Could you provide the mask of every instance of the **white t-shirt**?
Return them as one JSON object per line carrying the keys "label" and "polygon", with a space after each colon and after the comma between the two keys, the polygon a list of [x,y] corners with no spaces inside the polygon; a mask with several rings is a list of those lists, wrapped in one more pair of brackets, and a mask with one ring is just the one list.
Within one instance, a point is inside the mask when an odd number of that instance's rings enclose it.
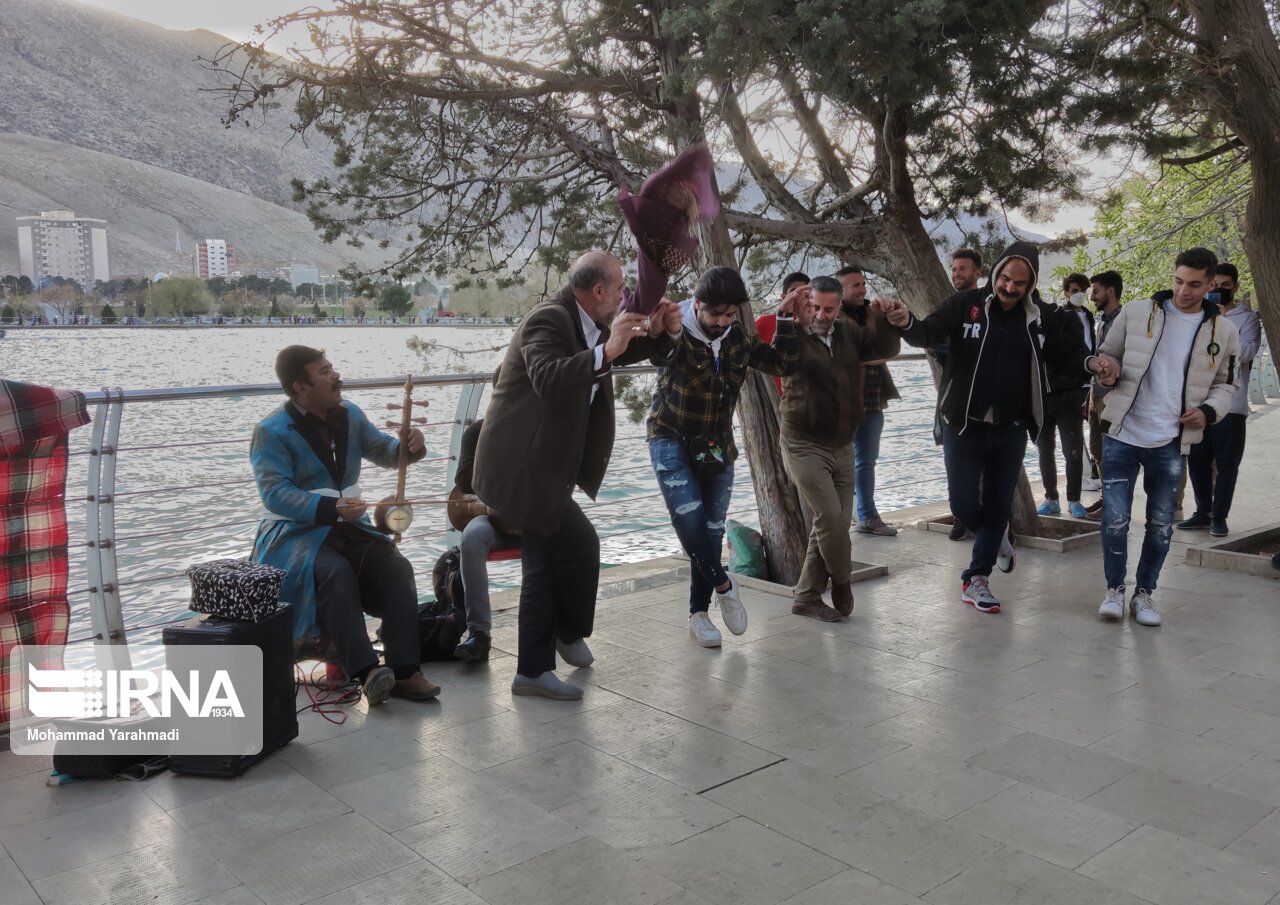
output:
{"label": "white t-shirt", "polygon": [[1152,361],[1133,402],[1116,437],[1124,443],[1143,448],[1155,448],[1166,445],[1177,437],[1180,429],[1179,420],[1183,412],[1183,390],[1186,368],[1195,336],[1202,319],[1202,311],[1184,315],[1169,301],[1163,304],[1165,322]]}

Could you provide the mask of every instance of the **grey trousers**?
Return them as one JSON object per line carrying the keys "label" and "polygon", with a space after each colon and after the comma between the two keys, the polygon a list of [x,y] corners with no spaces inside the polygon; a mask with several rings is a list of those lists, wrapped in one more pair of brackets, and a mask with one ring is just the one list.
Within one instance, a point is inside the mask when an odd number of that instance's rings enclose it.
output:
{"label": "grey trousers", "polygon": [[491,550],[517,546],[516,539],[498,532],[488,517],[481,515],[471,520],[463,530],[460,542],[460,568],[465,600],[466,617],[469,630],[491,633],[491,608],[487,570],[487,558]]}

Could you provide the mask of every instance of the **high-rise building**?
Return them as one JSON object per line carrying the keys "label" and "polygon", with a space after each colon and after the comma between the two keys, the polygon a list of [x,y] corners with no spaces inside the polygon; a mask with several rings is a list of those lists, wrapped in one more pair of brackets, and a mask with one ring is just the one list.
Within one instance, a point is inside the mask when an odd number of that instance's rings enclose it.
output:
{"label": "high-rise building", "polygon": [[235,268],[234,247],[222,239],[203,239],[198,242],[194,264],[195,275],[203,279],[218,276],[228,277]]}
{"label": "high-rise building", "polygon": [[36,284],[49,277],[61,277],[75,280],[88,290],[98,280],[109,281],[107,241],[107,224],[105,220],[78,217],[71,211],[42,211],[39,216],[17,217],[20,270]]}

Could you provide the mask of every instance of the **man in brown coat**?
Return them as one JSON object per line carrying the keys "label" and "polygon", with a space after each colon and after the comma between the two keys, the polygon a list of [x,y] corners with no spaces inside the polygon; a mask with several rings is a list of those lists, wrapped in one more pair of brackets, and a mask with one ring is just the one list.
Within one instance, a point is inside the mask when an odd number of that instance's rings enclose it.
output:
{"label": "man in brown coat", "polygon": [[568,286],[536,307],[522,321],[505,353],[477,445],[473,482],[476,493],[521,535],[523,571],[519,613],[518,665],[512,693],[573,701],[582,698],[582,689],[555,676],[556,652],[571,666],[586,667],[594,660],[584,640],[592,633],[599,574],[599,542],[595,529],[572,498],[575,485],[594,500],[602,482],[612,450],[615,428],[611,367],[644,360],[671,342],[666,332],[680,332],[679,309],[665,299],[650,317],[634,313],[617,314],[622,295],[623,273],[619,260],[604,252],[589,252],[571,266]]}

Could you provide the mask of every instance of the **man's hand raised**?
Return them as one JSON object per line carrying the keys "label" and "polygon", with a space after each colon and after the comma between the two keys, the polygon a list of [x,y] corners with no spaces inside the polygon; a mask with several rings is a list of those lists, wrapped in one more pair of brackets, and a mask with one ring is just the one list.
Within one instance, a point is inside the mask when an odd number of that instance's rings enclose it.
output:
{"label": "man's hand raised", "polygon": [[664,331],[673,335],[678,335],[682,330],[682,314],[678,304],[665,296],[650,316],[650,337],[657,338]]}
{"label": "man's hand raised", "polygon": [[610,325],[610,335],[604,346],[604,357],[606,364],[616,359],[626,351],[632,339],[649,334],[649,328],[645,323],[650,319],[638,313],[629,312],[619,314]]}
{"label": "man's hand raised", "polygon": [[790,291],[782,300],[777,310],[779,316],[794,316],[799,307],[807,303],[811,293],[808,285],[802,285]]}

